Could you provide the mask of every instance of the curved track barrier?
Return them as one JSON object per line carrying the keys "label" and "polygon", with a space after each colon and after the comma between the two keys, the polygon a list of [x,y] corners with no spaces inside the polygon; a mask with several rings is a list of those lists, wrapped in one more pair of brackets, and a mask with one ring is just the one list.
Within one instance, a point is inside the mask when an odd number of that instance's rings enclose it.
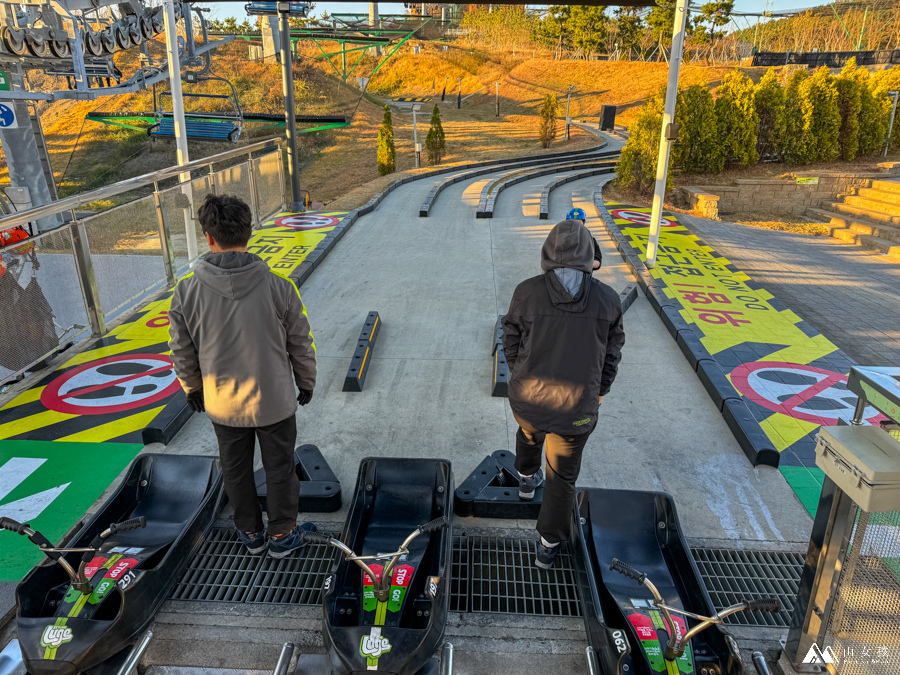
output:
{"label": "curved track barrier", "polygon": [[[502,164],[493,164],[486,168],[462,173],[451,177],[435,185],[426,197],[421,206],[419,213],[419,217],[428,217],[441,192],[451,185],[502,170],[509,170],[551,164],[572,163],[571,152],[557,155],[525,158],[519,161],[509,160]],[[578,157],[578,161],[586,161],[618,156],[619,151],[602,151],[601,146]],[[463,167],[456,167],[456,171]]]}
{"label": "curved track barrier", "polygon": [[565,184],[593,176],[609,173],[609,171],[604,165],[602,167],[561,177],[545,185],[541,192],[540,209],[539,218],[546,221],[549,217],[549,209],[550,193],[557,188]]}
{"label": "curved track barrier", "polygon": [[496,201],[504,190],[525,181],[551,174],[583,168],[593,168],[600,173],[612,173],[615,169],[616,161],[605,161],[607,162],[584,163],[562,166],[556,166],[546,169],[526,172],[507,177],[501,177],[487,184],[482,190],[476,213],[476,218],[492,218]]}

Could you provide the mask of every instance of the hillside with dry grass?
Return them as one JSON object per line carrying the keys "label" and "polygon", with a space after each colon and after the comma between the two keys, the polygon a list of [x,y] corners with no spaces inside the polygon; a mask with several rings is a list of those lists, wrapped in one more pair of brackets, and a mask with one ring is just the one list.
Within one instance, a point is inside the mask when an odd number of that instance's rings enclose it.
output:
{"label": "hillside with dry grass", "polygon": [[[496,54],[467,48],[421,43],[421,54],[414,54],[411,42],[380,68],[370,82],[367,96],[340,78],[334,67],[310,44],[301,44],[294,80],[298,114],[346,115],[353,123],[347,128],[299,135],[301,183],[317,201],[350,207],[368,198],[386,179],[378,177],[375,148],[384,100],[401,96],[433,96],[441,111],[447,142],[446,164],[543,152],[537,140],[538,109],[546,92],[558,95],[563,106],[568,84],[577,86],[571,102],[573,117],[594,117],[604,103],[620,106],[619,122],[627,124],[643,101],[666,83],[666,63],[582,61],[561,61],[518,54]],[[59,101],[39,108],[59,194],[66,196],[176,163],[173,141],[153,141],[142,131],[111,126],[85,119],[88,111],[147,112],[154,110],[153,92],[148,90],[89,102]],[[283,113],[283,101],[280,66],[274,62],[259,63],[248,60],[247,42],[236,41],[214,52],[212,75],[228,79],[234,86],[244,112]],[[413,123],[409,111],[394,111],[398,172],[413,169]],[[687,65],[682,68],[683,84],[705,83],[715,86],[730,68]],[[240,144],[246,144],[284,132],[280,129],[246,123]],[[192,160],[233,148],[233,144],[190,142]],[[560,140],[546,152],[590,147],[596,139],[577,131],[564,146]],[[185,92],[221,94],[230,91],[221,81],[185,86]],[[227,101],[202,100],[186,98],[186,109],[210,111],[227,107]],[[365,53],[353,75],[370,75],[379,60]],[[126,73],[136,68],[136,49],[120,55],[117,65]],[[424,142],[431,108],[429,104],[419,117],[419,142]],[[501,117],[496,117],[495,82],[500,82]],[[150,45],[154,58],[162,58],[162,44],[157,40]],[[456,108],[456,88],[459,81],[464,99],[461,109]],[[0,155],[0,183],[9,180]],[[762,69],[743,69],[757,80]],[[438,100],[446,82],[447,101]],[[160,95],[159,100],[169,110],[170,100]],[[167,91],[167,84],[160,84],[157,93]]]}

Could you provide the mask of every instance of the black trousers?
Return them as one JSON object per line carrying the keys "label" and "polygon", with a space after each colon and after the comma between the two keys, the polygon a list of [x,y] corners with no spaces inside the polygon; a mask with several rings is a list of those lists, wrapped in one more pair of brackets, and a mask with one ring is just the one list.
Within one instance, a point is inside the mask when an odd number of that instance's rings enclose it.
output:
{"label": "black trousers", "polygon": [[264,528],[261,511],[257,497],[253,470],[255,442],[258,438],[267,487],[268,535],[272,536],[290,533],[296,525],[299,495],[299,483],[295,472],[294,453],[297,435],[296,418],[292,415],[281,422],[261,427],[230,427],[213,423],[218,442],[226,494],[234,509],[233,523],[240,530],[246,532],[261,532]]}
{"label": "black trousers", "polygon": [[520,427],[516,434],[516,452],[515,467],[520,474],[531,475],[541,468],[543,454],[546,458],[546,473],[542,504],[537,522],[537,530],[544,539],[551,543],[566,541],[570,535],[576,483],[580,470],[583,451],[592,430],[579,435],[565,436],[541,431],[514,414],[516,420]]}

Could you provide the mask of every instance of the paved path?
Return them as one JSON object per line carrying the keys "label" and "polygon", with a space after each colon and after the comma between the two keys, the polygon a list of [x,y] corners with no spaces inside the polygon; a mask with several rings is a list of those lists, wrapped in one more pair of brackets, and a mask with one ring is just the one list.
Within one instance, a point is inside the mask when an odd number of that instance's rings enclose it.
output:
{"label": "paved path", "polygon": [[874,366],[900,366],[900,267],[861,247],[852,246],[827,237],[818,237],[781,232],[690,216],[679,216],[710,245],[793,310],[859,363]]}

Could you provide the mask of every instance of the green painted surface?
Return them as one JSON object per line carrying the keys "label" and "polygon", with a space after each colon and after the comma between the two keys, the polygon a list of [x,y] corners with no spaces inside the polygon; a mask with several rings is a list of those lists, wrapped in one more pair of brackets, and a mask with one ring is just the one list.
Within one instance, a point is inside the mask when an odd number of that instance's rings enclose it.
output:
{"label": "green painted surface", "polygon": [[782,466],[779,470],[798,497],[811,516],[814,519],[824,478],[824,473],[821,469],[793,466]]}
{"label": "green painted surface", "polygon": [[10,91],[10,85],[8,73],[5,71],[0,71],[0,91]]}
{"label": "green painted surface", "polygon": [[[142,444],[21,441],[0,440],[0,515],[29,523],[53,542],[58,541],[72,527],[143,448]],[[43,556],[25,537],[8,531],[0,531],[0,581],[19,581]]]}

